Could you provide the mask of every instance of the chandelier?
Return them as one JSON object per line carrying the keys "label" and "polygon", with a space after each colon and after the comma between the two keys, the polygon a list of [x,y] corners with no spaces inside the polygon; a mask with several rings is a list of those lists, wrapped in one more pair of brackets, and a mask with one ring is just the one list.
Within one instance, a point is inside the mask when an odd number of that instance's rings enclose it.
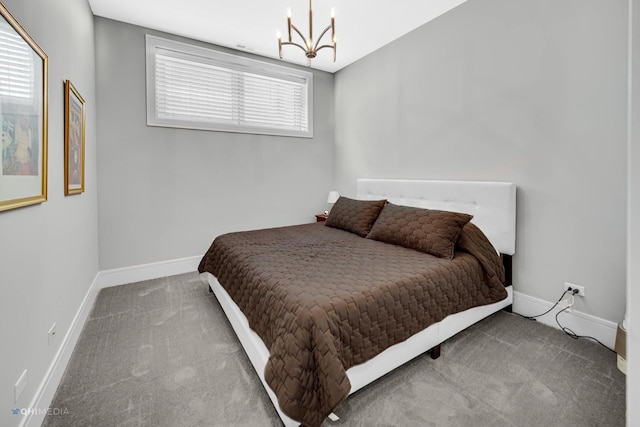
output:
{"label": "chandelier", "polygon": [[[314,44],[313,35],[313,23],[312,0],[309,0],[309,36],[307,39],[291,21],[291,9],[288,10],[287,18],[288,32],[288,41],[283,42],[280,33],[278,33],[279,58],[283,59],[282,45],[291,45],[296,46],[303,50],[307,59],[307,65],[311,66],[311,59],[316,57],[318,51],[325,48],[333,49],[333,60],[335,63],[336,57],[335,15],[334,10],[331,11],[331,23],[323,31]],[[320,45],[321,40],[330,29],[331,31],[331,42],[328,44]],[[296,32],[302,40],[303,44],[293,42],[292,37],[292,29]]]}

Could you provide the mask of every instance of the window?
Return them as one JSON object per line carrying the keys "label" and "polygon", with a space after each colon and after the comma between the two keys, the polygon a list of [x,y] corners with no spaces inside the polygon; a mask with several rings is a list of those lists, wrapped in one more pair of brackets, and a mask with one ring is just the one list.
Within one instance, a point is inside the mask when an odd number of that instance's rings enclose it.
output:
{"label": "window", "polygon": [[147,53],[147,125],[155,126],[306,137],[313,137],[312,104],[313,77],[311,73],[225,53],[214,50],[147,35],[146,39]]}

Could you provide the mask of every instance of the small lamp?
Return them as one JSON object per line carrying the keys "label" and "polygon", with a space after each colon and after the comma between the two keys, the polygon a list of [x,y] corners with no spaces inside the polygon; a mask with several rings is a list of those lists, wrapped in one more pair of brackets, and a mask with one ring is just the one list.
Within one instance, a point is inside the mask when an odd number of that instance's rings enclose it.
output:
{"label": "small lamp", "polygon": [[[332,205],[339,199],[340,195],[338,191],[334,190],[333,190],[328,193],[327,203],[332,204]],[[325,210],[325,214],[327,214],[329,213],[328,209],[326,212]]]}

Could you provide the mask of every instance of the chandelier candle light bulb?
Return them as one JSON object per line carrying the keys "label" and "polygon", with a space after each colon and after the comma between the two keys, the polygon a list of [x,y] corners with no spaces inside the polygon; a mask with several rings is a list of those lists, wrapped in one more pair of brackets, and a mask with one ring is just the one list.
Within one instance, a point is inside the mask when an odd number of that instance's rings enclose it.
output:
{"label": "chandelier candle light bulb", "polygon": [[[312,0],[309,0],[309,37],[307,38],[302,34],[296,26],[292,24],[291,14],[291,8],[287,12],[287,23],[288,41],[283,42],[279,32],[278,35],[279,58],[283,59],[282,45],[289,45],[297,46],[304,51],[307,58],[307,65],[311,66],[311,59],[317,57],[317,52],[325,48],[333,49],[333,60],[335,63],[336,57],[335,15],[335,11],[332,7],[330,16],[331,20],[330,23],[323,31],[317,39],[314,46],[313,31],[313,21]],[[331,39],[330,44],[320,45],[321,40],[331,28]],[[293,42],[292,35],[292,29],[296,32],[302,40],[303,44]]]}
{"label": "chandelier candle light bulb", "polygon": [[333,8],[332,7],[330,15],[331,19],[332,41],[336,40],[335,39],[335,9]]}

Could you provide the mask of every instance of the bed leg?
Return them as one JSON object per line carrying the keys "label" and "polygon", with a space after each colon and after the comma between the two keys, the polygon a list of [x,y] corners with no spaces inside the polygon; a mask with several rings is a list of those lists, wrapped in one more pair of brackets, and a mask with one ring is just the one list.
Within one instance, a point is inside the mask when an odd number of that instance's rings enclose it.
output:
{"label": "bed leg", "polygon": [[506,307],[502,309],[504,310],[504,311],[508,313],[513,313],[513,305],[511,304]]}
{"label": "bed leg", "polygon": [[439,344],[435,346],[430,350],[431,358],[434,359],[434,360],[439,358],[440,357],[441,349],[441,344]]}

